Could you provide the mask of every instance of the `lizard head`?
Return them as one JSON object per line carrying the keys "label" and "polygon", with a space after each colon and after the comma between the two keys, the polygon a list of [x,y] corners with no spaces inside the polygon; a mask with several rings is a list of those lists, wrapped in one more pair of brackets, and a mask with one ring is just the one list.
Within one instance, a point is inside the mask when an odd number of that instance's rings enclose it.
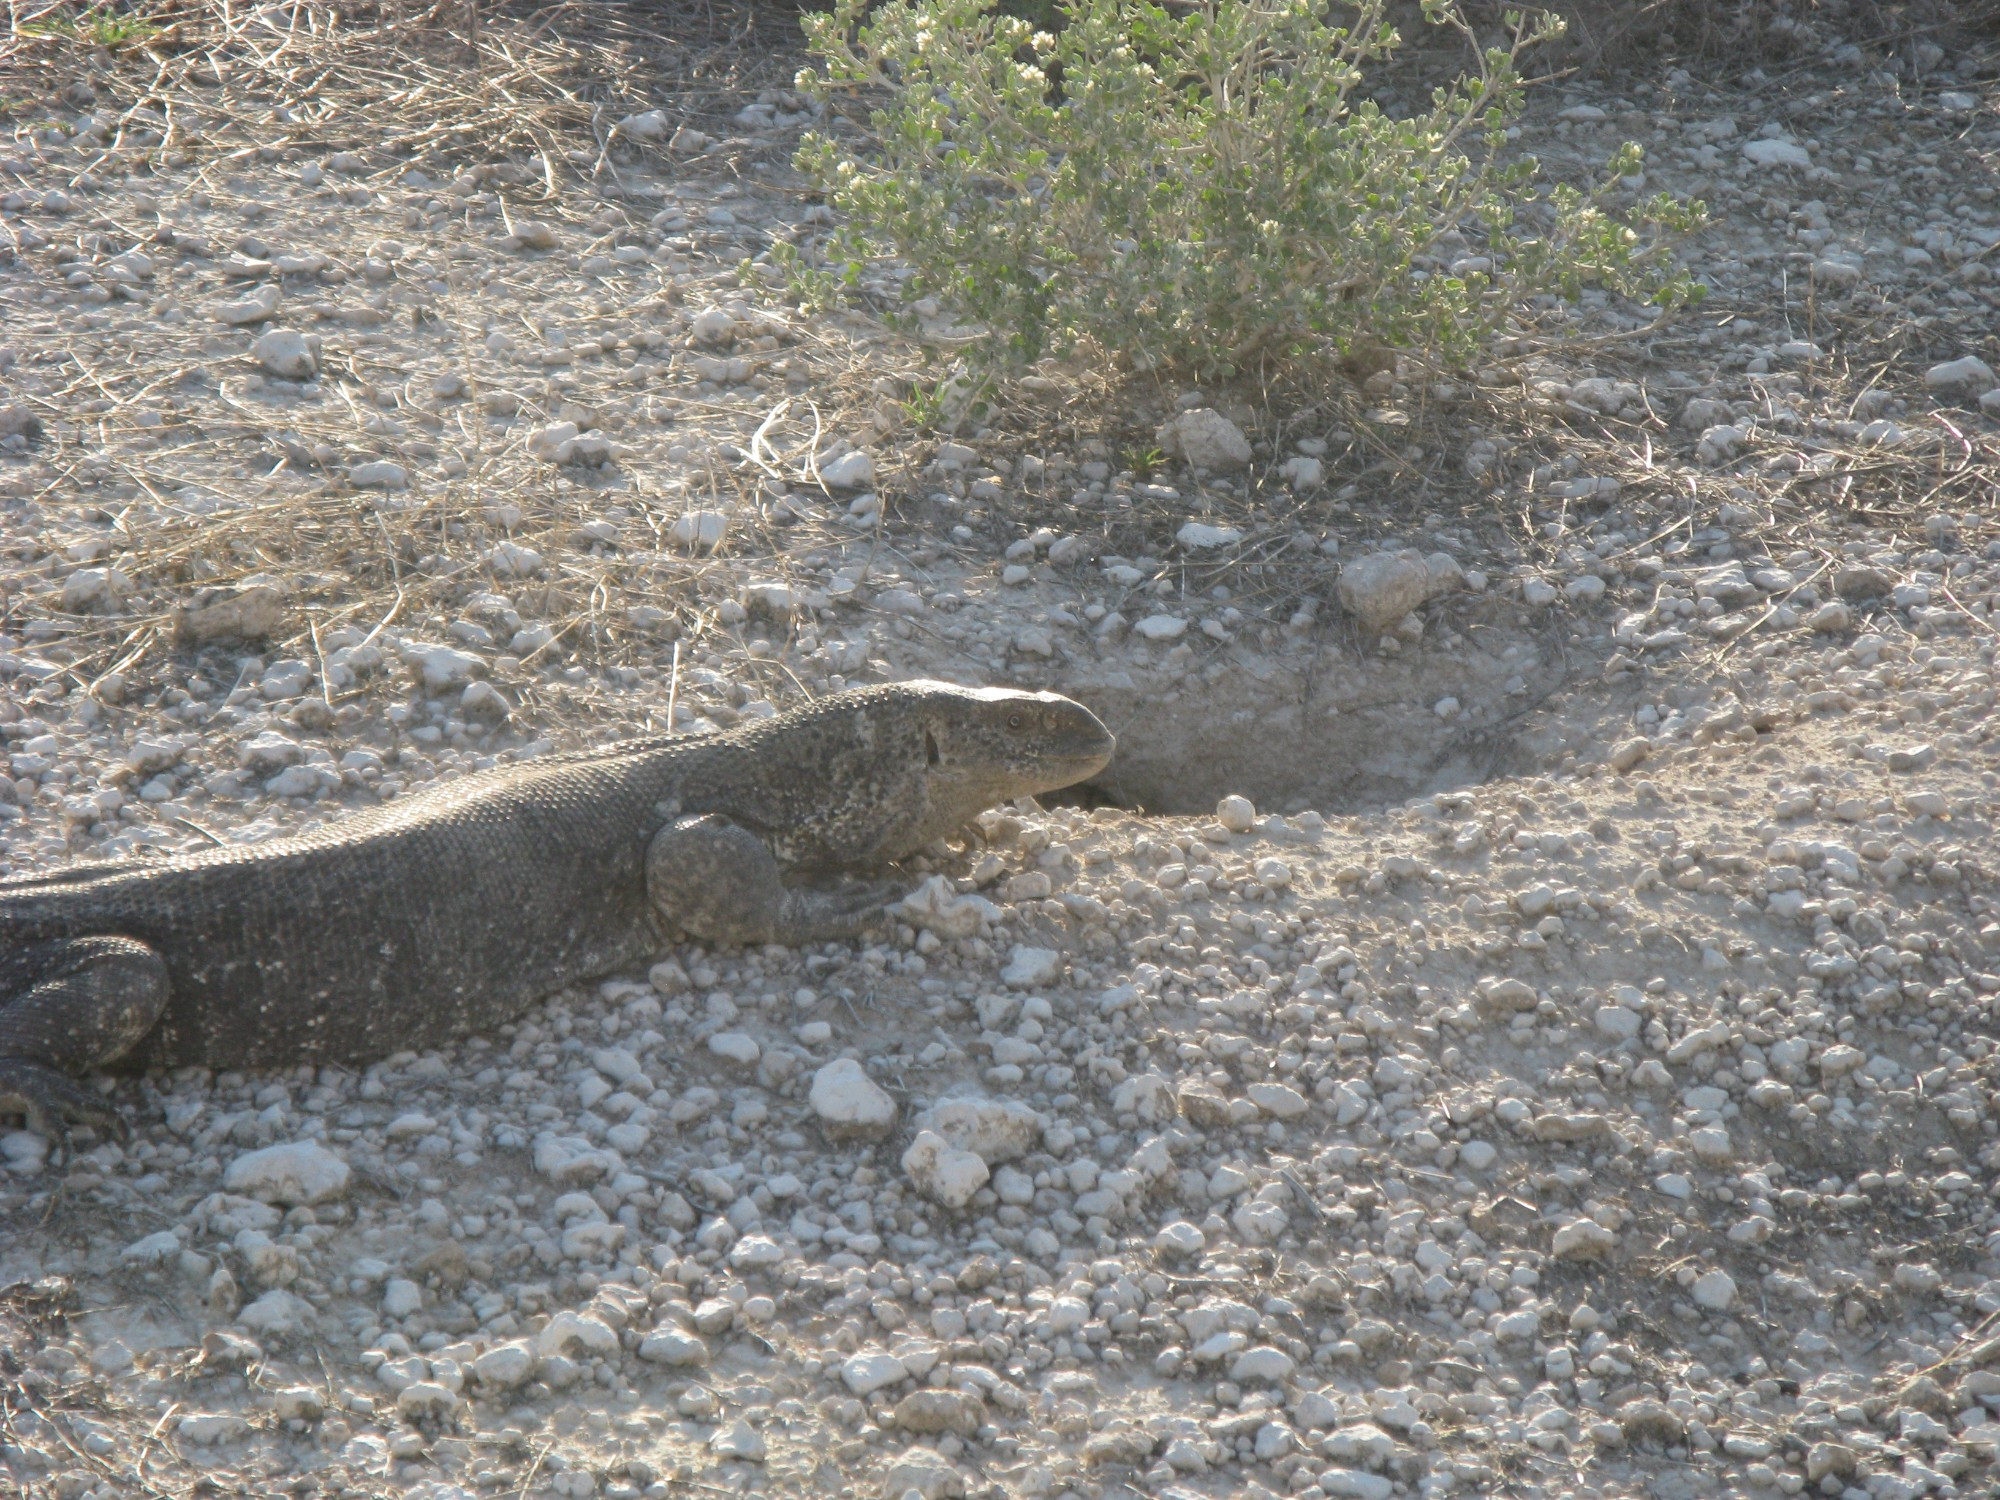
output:
{"label": "lizard head", "polygon": [[1107,764],[1115,746],[1114,736],[1087,707],[1059,694],[999,688],[967,688],[941,682],[921,681],[902,685],[921,694],[923,747],[932,802],[970,817],[1004,800],[1056,790],[1093,776]]}

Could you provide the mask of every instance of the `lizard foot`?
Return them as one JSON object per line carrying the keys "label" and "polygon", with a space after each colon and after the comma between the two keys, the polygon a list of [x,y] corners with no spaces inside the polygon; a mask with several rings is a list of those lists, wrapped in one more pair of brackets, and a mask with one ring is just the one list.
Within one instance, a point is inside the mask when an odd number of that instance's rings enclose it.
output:
{"label": "lizard foot", "polygon": [[24,1114],[29,1128],[53,1143],[52,1162],[59,1165],[72,1155],[71,1121],[82,1122],[122,1141],[130,1134],[123,1116],[100,1097],[66,1075],[44,1065],[19,1058],[0,1058],[0,1110],[17,1110]]}
{"label": "lizard foot", "polygon": [[881,918],[884,906],[906,894],[903,886],[891,881],[855,881],[826,891],[788,890],[778,941],[789,945],[842,939],[854,936]]}

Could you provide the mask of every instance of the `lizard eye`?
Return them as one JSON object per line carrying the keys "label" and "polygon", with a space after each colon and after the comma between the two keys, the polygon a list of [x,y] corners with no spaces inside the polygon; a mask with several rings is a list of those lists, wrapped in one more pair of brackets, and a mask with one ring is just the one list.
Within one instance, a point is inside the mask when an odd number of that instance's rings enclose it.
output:
{"label": "lizard eye", "polygon": [[1006,722],[1009,730],[1020,730],[1023,725],[1023,716],[1017,712],[1009,715]]}
{"label": "lizard eye", "polygon": [[930,732],[926,730],[924,739],[927,764],[933,767],[940,765],[941,753],[936,737]]}

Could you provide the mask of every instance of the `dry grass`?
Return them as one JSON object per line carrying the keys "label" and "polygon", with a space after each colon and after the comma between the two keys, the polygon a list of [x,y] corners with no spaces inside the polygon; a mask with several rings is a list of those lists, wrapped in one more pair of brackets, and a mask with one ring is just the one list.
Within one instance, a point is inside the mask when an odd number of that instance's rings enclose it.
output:
{"label": "dry grass", "polygon": [[[222,401],[237,424],[202,421],[205,436],[258,447],[242,484],[199,476],[221,505],[207,514],[178,495],[190,480],[168,453],[152,459],[125,446],[142,412],[202,363],[189,349],[97,344],[73,338],[60,367],[68,380],[33,403],[49,423],[52,477],[28,497],[84,516],[93,509],[78,482],[121,485],[153,511],[143,529],[114,512],[109,556],[139,583],[133,608],[114,620],[65,612],[32,579],[3,603],[9,629],[35,618],[69,685],[112,699],[145,681],[175,647],[174,608],[195,588],[273,572],[292,584],[299,628],[271,644],[279,654],[314,654],[323,633],[351,621],[368,630],[441,618],[483,586],[478,559],[502,540],[537,549],[550,563],[542,576],[511,588],[523,616],[549,623],[556,638],[522,665],[553,654],[595,665],[653,659],[663,638],[699,639],[715,620],[696,603],[726,559],[674,557],[663,532],[683,507],[725,507],[740,517],[735,543],[782,562],[804,533],[774,537],[757,465],[709,469],[665,494],[644,487],[618,497],[632,514],[625,546],[577,545],[576,528],[608,503],[583,482],[521,461],[522,433],[565,415],[554,400],[525,402],[512,435],[496,438],[469,406],[443,409],[442,442],[465,459],[465,473],[414,498],[384,499],[347,490],[337,472],[371,416],[411,417],[419,393],[395,354],[349,348],[322,376],[330,400],[275,414],[223,380]],[[92,107],[111,120],[100,149],[68,184],[141,194],[150,173],[172,174],[227,200],[229,174],[305,150],[362,156],[353,184],[377,188],[421,165],[437,175],[472,168],[524,217],[570,221],[595,202],[591,243],[608,248],[640,227],[623,209],[611,143],[618,118],[659,106],[674,123],[711,122],[758,87],[789,80],[797,13],[788,5],[633,7],[569,4],[497,12],[466,4],[348,9],[325,3],[193,6],[166,0],[121,11],[116,28],[67,6],[15,1],[0,49],[0,118],[22,123]],[[725,141],[695,171],[728,172],[755,143]],[[712,416],[720,437],[739,437],[735,411],[687,411],[691,436]],[[71,437],[60,422],[91,397],[101,409]],[[627,608],[641,601],[671,618],[635,627]],[[632,306],[620,318],[658,314],[659,307]],[[799,438],[780,421],[769,441]]]}

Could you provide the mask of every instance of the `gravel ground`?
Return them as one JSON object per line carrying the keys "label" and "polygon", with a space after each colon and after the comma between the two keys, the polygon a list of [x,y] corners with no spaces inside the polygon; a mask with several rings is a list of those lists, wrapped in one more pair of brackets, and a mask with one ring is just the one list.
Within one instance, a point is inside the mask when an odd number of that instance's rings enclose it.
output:
{"label": "gravel ground", "polygon": [[298,829],[467,769],[649,727],[708,732],[809,692],[920,673],[1062,688],[1105,713],[1121,759],[1080,805],[1001,809],[969,843],[913,862],[915,890],[874,942],[743,954],[688,949],[448,1050],[352,1070],[105,1080],[135,1128],[56,1175],[32,1133],[0,1133],[0,1465],[28,1494],[653,1495],[715,1492],[946,1497],[1967,1495],[1994,1492],[2000,1431],[1995,697],[2000,555],[1992,73],[1919,44],[1889,58],[1835,45],[1782,75],[1552,89],[1522,135],[1560,173],[1640,138],[1657,186],[1705,196],[1717,222],[1689,251],[1715,292],[1698,318],[1637,338],[1629,309],[1587,303],[1562,341],[1447,385],[1385,371],[1348,396],[1282,419],[1233,391],[1166,392],[1093,427],[1060,406],[1072,372],[1044,371],[992,425],[924,438],[896,407],[943,368],[861,316],[805,317],[738,264],[825,224],[783,165],[806,115],[780,90],[707,117],[630,108],[592,150],[471,168],[375,149],[298,101],[259,121],[170,121],[117,67],[46,75],[0,151],[1,873]]}

